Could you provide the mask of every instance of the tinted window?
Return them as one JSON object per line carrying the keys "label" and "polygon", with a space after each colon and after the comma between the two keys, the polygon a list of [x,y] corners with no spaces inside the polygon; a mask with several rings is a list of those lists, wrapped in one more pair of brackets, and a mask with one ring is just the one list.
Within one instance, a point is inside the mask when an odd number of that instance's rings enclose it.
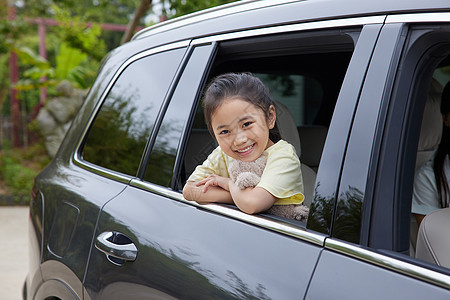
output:
{"label": "tinted window", "polygon": [[169,187],[171,184],[174,166],[180,139],[192,106],[193,101],[196,99],[197,94],[211,49],[211,45],[197,48],[190,58],[188,63],[178,84],[163,120],[154,145],[146,171],[144,179],[153,183]]}
{"label": "tinted window", "polygon": [[100,166],[129,175],[135,176],[149,135],[153,128],[159,111],[175,72],[184,52],[184,48],[168,52],[164,52],[140,59],[129,65],[119,77],[108,94],[88,134],[83,151],[83,159]]}

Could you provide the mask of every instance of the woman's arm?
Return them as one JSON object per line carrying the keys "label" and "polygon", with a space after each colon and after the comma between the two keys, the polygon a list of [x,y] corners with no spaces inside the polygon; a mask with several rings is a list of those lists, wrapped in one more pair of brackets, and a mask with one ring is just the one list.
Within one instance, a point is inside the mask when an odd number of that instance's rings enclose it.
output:
{"label": "woman's arm", "polygon": [[413,214],[416,219],[418,225],[420,228],[420,225],[425,216],[426,215],[417,214],[413,213]]}
{"label": "woman's arm", "polygon": [[202,182],[187,182],[183,189],[183,195],[185,199],[191,201],[195,201],[200,204],[209,203],[221,203],[234,204],[230,192],[217,185],[210,185],[205,188],[204,184],[199,184]]}

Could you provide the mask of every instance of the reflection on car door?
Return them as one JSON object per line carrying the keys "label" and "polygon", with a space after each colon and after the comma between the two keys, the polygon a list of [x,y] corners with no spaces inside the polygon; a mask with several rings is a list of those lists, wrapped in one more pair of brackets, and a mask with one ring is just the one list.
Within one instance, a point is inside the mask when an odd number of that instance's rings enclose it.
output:
{"label": "reflection on car door", "polygon": [[152,299],[157,296],[192,299],[242,299],[246,298],[265,299],[297,299],[303,297],[321,248],[265,229],[210,212],[134,187],[128,187],[124,192],[106,206],[100,218],[97,234],[105,232],[119,232],[129,238],[138,250],[136,261],[130,262],[108,260],[104,253],[94,250],[92,254],[85,285],[91,295],[103,299]]}

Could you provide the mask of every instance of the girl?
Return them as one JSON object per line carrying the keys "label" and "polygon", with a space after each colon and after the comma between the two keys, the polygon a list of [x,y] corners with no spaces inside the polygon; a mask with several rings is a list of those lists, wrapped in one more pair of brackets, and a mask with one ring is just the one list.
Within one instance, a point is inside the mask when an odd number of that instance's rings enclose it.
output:
{"label": "girl", "polygon": [[[183,190],[183,195],[185,199],[202,203],[216,202],[234,204],[242,211],[249,214],[259,213],[268,209],[273,205],[300,204],[304,198],[300,162],[292,145],[280,139],[276,123],[276,117],[274,103],[268,90],[258,78],[246,73],[229,73],[216,77],[209,86],[206,91],[203,104],[205,119],[210,133],[217,141],[219,145],[208,157],[204,163],[198,166],[188,180]],[[256,187],[250,187],[242,190],[229,178],[228,167],[233,159],[249,162],[253,162],[263,154],[264,151],[267,156],[267,162],[259,183]]]}
{"label": "girl", "polygon": [[426,215],[438,209],[449,207],[449,198],[450,194],[449,189],[448,180],[450,180],[450,163],[449,159],[450,149],[450,82],[448,82],[442,92],[440,109],[443,121],[443,129],[440,144],[433,157],[420,168],[415,178],[412,206],[412,212],[415,216],[419,225]]}

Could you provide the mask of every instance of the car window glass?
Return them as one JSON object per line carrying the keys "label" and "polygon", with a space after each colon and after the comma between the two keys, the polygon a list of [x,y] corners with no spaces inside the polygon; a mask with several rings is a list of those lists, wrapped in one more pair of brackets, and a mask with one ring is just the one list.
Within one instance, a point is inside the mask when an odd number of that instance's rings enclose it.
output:
{"label": "car window glass", "polygon": [[211,45],[196,48],[190,57],[189,62],[184,70],[165,114],[154,144],[145,173],[144,179],[149,182],[168,187],[171,186],[175,161],[180,140],[193,102],[196,98],[198,90],[211,49]]}
{"label": "car window glass", "polygon": [[109,92],[89,131],[82,154],[84,160],[109,169],[132,176],[136,174],[148,137],[152,130],[160,108],[185,49],[177,49],[142,58],[129,65],[121,74]]}

